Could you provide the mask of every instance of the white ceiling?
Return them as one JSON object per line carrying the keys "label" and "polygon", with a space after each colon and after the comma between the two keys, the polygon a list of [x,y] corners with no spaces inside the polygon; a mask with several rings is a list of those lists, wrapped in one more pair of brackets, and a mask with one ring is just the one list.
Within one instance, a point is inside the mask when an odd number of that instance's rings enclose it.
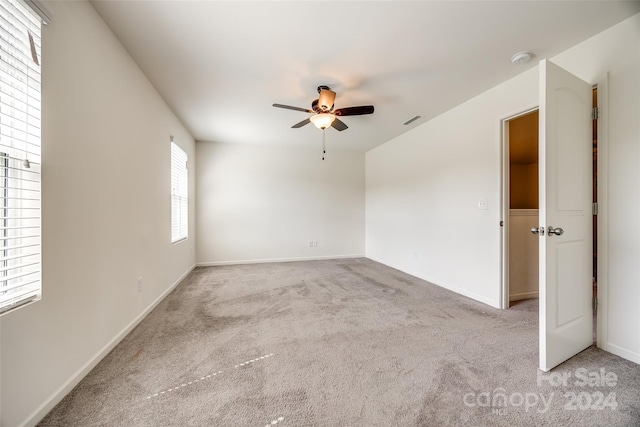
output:
{"label": "white ceiling", "polygon": [[[385,1],[117,1],[91,0],[94,6],[165,100],[197,140],[288,146],[318,145],[322,133],[311,125],[291,130],[292,125],[308,117],[307,113],[273,108],[273,102],[307,108],[317,96],[316,86],[324,83],[337,92],[336,108],[372,104],[376,109],[373,115],[342,118],[350,128],[342,132],[327,130],[327,144],[357,150],[369,150],[519,73],[640,11],[640,2],[592,1]],[[510,56],[521,49],[534,51],[534,59],[526,65],[511,65]],[[408,126],[401,124],[417,114],[421,119]]]}

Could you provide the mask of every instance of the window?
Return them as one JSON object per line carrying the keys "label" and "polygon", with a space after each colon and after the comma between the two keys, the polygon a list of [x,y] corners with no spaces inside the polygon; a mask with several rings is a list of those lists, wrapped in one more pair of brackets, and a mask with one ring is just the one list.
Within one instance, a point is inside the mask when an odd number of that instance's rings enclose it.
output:
{"label": "window", "polygon": [[188,237],[188,187],[187,154],[173,140],[171,136],[171,236],[171,242],[175,243]]}
{"label": "window", "polygon": [[41,32],[41,19],[23,0],[0,0],[0,314],[39,299],[41,295],[41,237],[40,200],[41,80],[40,76]]}

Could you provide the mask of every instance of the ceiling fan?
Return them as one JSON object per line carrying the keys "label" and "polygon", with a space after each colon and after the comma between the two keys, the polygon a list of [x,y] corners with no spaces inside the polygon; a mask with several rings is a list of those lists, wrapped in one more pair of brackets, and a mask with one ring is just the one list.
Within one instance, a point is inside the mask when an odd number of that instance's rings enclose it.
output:
{"label": "ceiling fan", "polygon": [[347,130],[348,126],[337,117],[339,117],[373,114],[374,110],[374,105],[340,108],[334,110],[334,102],[336,95],[328,86],[322,85],[317,88],[320,97],[311,103],[311,109],[302,108],[280,104],[273,104],[273,107],[281,108],[313,114],[314,115],[292,126],[292,128],[299,128],[309,123],[313,123],[318,129],[324,130],[330,126],[339,131]]}

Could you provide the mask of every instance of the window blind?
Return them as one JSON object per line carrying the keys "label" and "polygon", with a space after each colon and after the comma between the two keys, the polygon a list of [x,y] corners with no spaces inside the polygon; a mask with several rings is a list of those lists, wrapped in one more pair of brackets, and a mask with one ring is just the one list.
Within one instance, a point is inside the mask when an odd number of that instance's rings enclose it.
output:
{"label": "window blind", "polygon": [[171,242],[173,243],[188,238],[188,177],[187,162],[188,160],[186,152],[175,143],[172,137],[171,144],[171,238]]}
{"label": "window blind", "polygon": [[0,314],[41,298],[41,211],[40,207],[41,125],[41,79],[40,68],[41,42],[41,18],[21,0],[0,0]]}

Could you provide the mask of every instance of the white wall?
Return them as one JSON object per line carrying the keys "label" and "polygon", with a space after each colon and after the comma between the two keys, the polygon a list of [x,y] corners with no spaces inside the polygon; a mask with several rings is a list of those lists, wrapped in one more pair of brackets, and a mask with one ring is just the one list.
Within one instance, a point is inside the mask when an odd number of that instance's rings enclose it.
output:
{"label": "white wall", "polygon": [[[369,257],[497,307],[500,300],[499,190],[500,186],[500,119],[533,106],[538,102],[537,66],[366,154],[366,253]],[[608,202],[602,208],[608,213],[608,284],[607,337],[603,345],[605,349],[640,362],[640,289],[636,285],[640,280],[640,195],[637,190],[640,179],[640,78],[640,15],[636,15],[552,59],[556,63],[589,82],[595,83],[609,70],[608,148],[608,177],[601,177],[601,184],[606,179]],[[477,201],[488,199],[488,211],[477,210]]]}
{"label": "white wall", "polygon": [[[191,269],[195,262],[195,203],[190,205],[190,240],[171,246],[170,241],[170,137],[172,133],[193,160],[196,144],[88,2],[48,2],[47,7],[53,11],[54,22],[43,30],[43,165],[42,169],[43,251],[43,300],[1,317],[2,426],[34,425],[123,335],[158,298]],[[191,161],[190,192],[194,194],[195,170]],[[143,276],[143,293],[137,293],[137,276]]]}
{"label": "white wall", "polygon": [[[197,260],[199,265],[331,257],[364,256],[364,154],[345,150],[329,150],[325,161],[321,159],[320,147],[294,149],[286,148],[271,148],[210,142],[197,142]],[[310,239],[318,242],[317,247],[308,247]]]}
{"label": "white wall", "polygon": [[[366,153],[366,253],[368,257],[491,305],[499,306],[500,240],[500,119],[537,104],[537,70],[533,69],[475,98],[375,149]],[[487,200],[489,210],[478,210],[478,202]]]}
{"label": "white wall", "polygon": [[538,240],[532,236],[530,230],[539,225],[538,209],[509,209],[509,250],[508,259],[509,267],[508,271],[509,279],[509,301],[516,301],[531,298],[537,298],[539,294],[539,269]]}

